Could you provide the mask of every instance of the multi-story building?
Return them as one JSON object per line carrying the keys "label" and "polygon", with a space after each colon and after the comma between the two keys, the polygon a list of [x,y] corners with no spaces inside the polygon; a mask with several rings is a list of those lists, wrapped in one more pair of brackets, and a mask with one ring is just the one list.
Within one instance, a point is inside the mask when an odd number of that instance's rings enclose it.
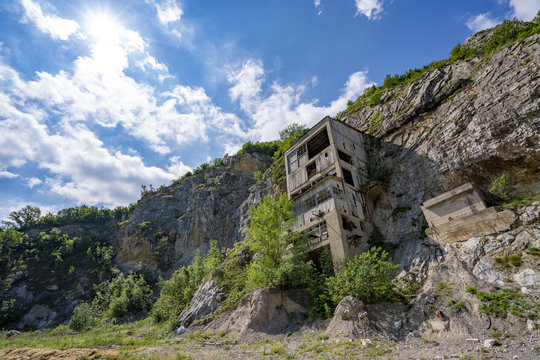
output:
{"label": "multi-story building", "polygon": [[364,148],[364,139],[362,133],[342,122],[329,117],[325,117],[285,151],[287,189],[289,197],[293,200],[295,214],[297,221],[294,226],[294,230],[301,231],[307,230],[310,235],[309,249],[317,253],[329,245],[335,265],[368,249],[366,232],[368,217],[367,206],[363,195],[360,191],[367,181],[367,155]]}

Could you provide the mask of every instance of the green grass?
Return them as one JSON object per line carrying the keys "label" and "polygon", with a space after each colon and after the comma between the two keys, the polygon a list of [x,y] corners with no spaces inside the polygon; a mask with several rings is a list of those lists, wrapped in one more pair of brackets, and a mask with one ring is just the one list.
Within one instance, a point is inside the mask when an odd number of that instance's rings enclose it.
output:
{"label": "green grass", "polygon": [[506,255],[502,257],[499,257],[495,258],[495,262],[505,268],[510,266],[511,265],[515,267],[518,267],[522,265],[522,255],[520,252],[519,254],[511,255]]}
{"label": "green grass", "polygon": [[153,325],[151,319],[146,319],[140,321],[118,325],[106,325],[98,326],[88,331],[82,332],[76,332],[63,325],[51,330],[27,332],[7,338],[4,336],[0,336],[0,348],[26,347],[37,348],[50,348],[63,350],[71,348],[86,348],[110,345],[114,345],[118,346],[122,349],[127,349],[165,343],[168,336],[165,328]]}
{"label": "green grass", "polygon": [[509,200],[502,204],[501,208],[505,210],[513,210],[526,206],[530,206],[533,202],[540,201],[540,192],[538,192],[534,195],[529,197],[525,197],[520,199],[515,199]]}
{"label": "green grass", "polygon": [[540,305],[531,297],[521,293],[513,289],[506,288],[502,289],[496,289],[492,292],[477,291],[476,289],[472,288],[471,289],[467,288],[467,292],[474,294],[482,303],[480,310],[485,313],[505,318],[510,312],[513,316],[536,319],[540,314]]}

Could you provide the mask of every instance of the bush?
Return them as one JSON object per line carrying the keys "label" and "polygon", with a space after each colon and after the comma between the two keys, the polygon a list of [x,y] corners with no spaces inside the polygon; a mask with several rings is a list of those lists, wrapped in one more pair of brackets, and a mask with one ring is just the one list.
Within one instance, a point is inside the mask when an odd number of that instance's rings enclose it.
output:
{"label": "bush", "polygon": [[83,302],[78,305],[74,310],[73,314],[68,323],[68,327],[73,330],[78,331],[83,331],[88,330],[94,326],[97,325],[100,319],[100,315],[96,308],[89,303]]}
{"label": "bush", "polygon": [[117,278],[112,281],[106,289],[107,295],[110,299],[105,316],[107,318],[119,317],[128,314],[147,313],[150,309],[153,302],[153,293],[151,288],[145,281],[142,275],[131,274],[124,278],[124,277],[121,273]]}
{"label": "bush", "polygon": [[395,265],[388,261],[388,253],[377,246],[364,253],[345,263],[343,267],[335,277],[328,278],[326,282],[332,300],[336,304],[345,296],[351,295],[361,300],[366,303],[383,303],[393,301],[397,295],[392,281],[395,277],[399,265]]}
{"label": "bush", "polygon": [[212,241],[210,249],[203,259],[198,252],[193,261],[189,266],[180,268],[175,271],[170,279],[161,283],[162,288],[158,299],[152,309],[152,315],[153,319],[156,323],[169,321],[171,326],[176,325],[176,320],[180,313],[188,306],[197,290],[205,277],[211,274],[218,268],[221,263],[221,253],[216,241]]}
{"label": "bush", "polygon": [[256,171],[253,173],[254,177],[257,181],[258,182],[262,181],[263,177],[264,174],[260,171]]}
{"label": "bush", "polygon": [[509,198],[508,190],[509,186],[509,182],[508,178],[506,174],[503,174],[491,182],[489,192],[503,200],[507,201]]}
{"label": "bush", "polygon": [[237,155],[249,153],[258,153],[272,156],[279,148],[279,141],[265,142],[260,142],[254,143],[250,141],[243,145],[241,149],[237,153]]}

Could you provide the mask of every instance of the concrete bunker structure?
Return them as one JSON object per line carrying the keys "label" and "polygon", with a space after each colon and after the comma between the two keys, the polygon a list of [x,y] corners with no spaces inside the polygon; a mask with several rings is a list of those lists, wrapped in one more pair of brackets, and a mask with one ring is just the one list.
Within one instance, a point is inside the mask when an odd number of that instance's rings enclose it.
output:
{"label": "concrete bunker structure", "polygon": [[[314,126],[302,137],[294,143],[284,152],[286,173],[287,191],[289,198],[293,201],[294,211],[297,220],[293,227],[293,231],[308,231],[310,238],[308,245],[310,253],[315,256],[326,247],[330,249],[334,264],[339,264],[369,249],[368,234],[373,228],[369,215],[374,209],[374,202],[380,199],[382,206],[392,208],[386,196],[387,184],[380,181],[368,181],[368,159],[364,144],[364,134],[343,122],[327,116]],[[464,241],[472,237],[487,235],[507,230],[516,218],[512,211],[499,211],[495,208],[486,206],[481,194],[472,184],[468,183],[423,202],[421,207],[429,227],[425,233],[440,243]]]}
{"label": "concrete bunker structure", "polygon": [[368,218],[366,202],[361,190],[367,181],[367,155],[365,151],[363,134],[349,125],[329,117],[325,117],[285,151],[287,191],[294,204],[294,214],[298,218],[292,230],[309,232],[310,240],[308,245],[311,251],[322,250],[326,245],[330,248],[334,263],[340,263],[368,249],[366,230]]}
{"label": "concrete bunker structure", "polygon": [[486,207],[480,192],[470,183],[465,184],[426,201],[422,205],[422,210],[430,228],[425,233],[439,242],[447,242],[452,243],[466,240],[472,237],[488,235],[509,229],[510,225],[515,221],[515,215],[510,211],[503,211],[499,212],[493,207]]}

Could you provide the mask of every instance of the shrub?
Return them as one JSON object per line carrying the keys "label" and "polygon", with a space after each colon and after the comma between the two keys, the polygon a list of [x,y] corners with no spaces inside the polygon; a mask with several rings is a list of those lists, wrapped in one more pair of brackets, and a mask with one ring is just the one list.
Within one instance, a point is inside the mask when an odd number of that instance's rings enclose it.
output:
{"label": "shrub", "polygon": [[158,299],[152,309],[152,318],[156,323],[168,321],[171,327],[176,326],[176,319],[183,310],[188,306],[197,290],[205,277],[214,272],[219,266],[221,262],[221,254],[216,241],[212,241],[210,249],[203,259],[197,251],[194,260],[189,266],[180,268],[175,271],[170,279],[161,283],[162,288]]}
{"label": "shrub", "polygon": [[96,293],[91,303],[83,302],[76,307],[68,325],[71,329],[79,331],[87,330],[99,323],[99,322],[129,314],[146,313],[149,311],[153,302],[153,293],[151,288],[140,274],[131,274],[126,277],[121,273],[115,279],[96,285]]}
{"label": "shrub", "polygon": [[509,200],[508,190],[509,186],[509,182],[508,178],[506,174],[503,174],[491,182],[489,192],[500,198],[504,200]]}
{"label": "shrub", "polygon": [[83,331],[88,330],[92,327],[98,324],[100,319],[100,315],[96,308],[91,305],[91,304],[86,302],[82,302],[75,308],[73,314],[68,323],[68,327],[73,330],[78,331]]}
{"label": "shrub", "polygon": [[255,179],[259,182],[262,181],[263,177],[264,174],[260,171],[255,171],[253,174]]}
{"label": "shrub", "polygon": [[243,145],[241,149],[237,153],[237,155],[249,153],[258,153],[272,156],[279,148],[279,141],[265,142],[260,142],[254,143],[250,141]]}
{"label": "shrub", "polygon": [[390,302],[396,298],[396,292],[392,281],[395,277],[399,265],[394,265],[389,261],[387,252],[378,247],[375,247],[364,253],[345,263],[343,267],[335,277],[328,278],[326,283],[328,287],[332,299],[336,304],[344,297],[350,295],[354,296],[366,303],[379,303]]}
{"label": "shrub", "polygon": [[372,181],[380,181],[385,183],[389,183],[393,170],[383,165],[378,166],[374,166],[368,165],[368,177],[367,181],[368,183]]}
{"label": "shrub", "polygon": [[104,298],[111,299],[106,308],[105,317],[108,318],[119,317],[128,314],[145,313],[149,311],[153,302],[153,293],[151,288],[145,281],[142,275],[131,274],[125,277],[121,274],[111,282],[105,290]]}

